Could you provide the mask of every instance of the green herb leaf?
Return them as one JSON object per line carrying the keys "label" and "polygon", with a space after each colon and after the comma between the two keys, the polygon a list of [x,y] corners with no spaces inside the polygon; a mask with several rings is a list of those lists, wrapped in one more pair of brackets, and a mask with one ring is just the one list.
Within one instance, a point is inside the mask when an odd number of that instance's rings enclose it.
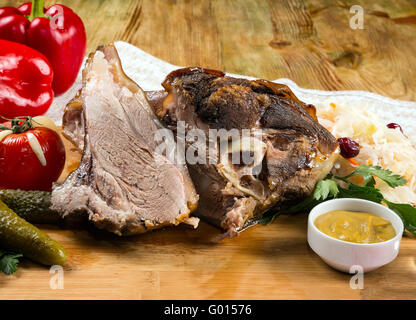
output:
{"label": "green herb leaf", "polygon": [[405,229],[412,233],[414,235],[416,235],[416,208],[409,204],[400,204],[389,202],[390,201],[384,199],[384,201],[388,206],[388,207],[399,215],[403,222]]}
{"label": "green herb leaf", "polygon": [[404,185],[408,182],[401,176],[396,174],[393,174],[390,170],[381,168],[380,166],[364,165],[360,165],[355,171],[346,177],[347,178],[353,175],[360,175],[364,178],[364,182],[365,186],[374,186],[375,182],[373,176],[375,176],[387,183],[390,187],[395,188],[395,187]]}
{"label": "green herb leaf", "polygon": [[310,196],[302,201],[290,207],[285,209],[282,213],[285,214],[292,214],[300,212],[305,212],[310,211],[313,207],[322,202],[324,202],[324,200],[317,200],[312,196]]}
{"label": "green herb leaf", "polygon": [[339,194],[338,198],[357,198],[372,201],[377,203],[381,203],[383,199],[383,195],[381,193],[377,188],[365,186],[359,186],[352,183],[349,183],[348,189],[343,188],[339,187]]}
{"label": "green herb leaf", "polygon": [[369,187],[374,187],[376,183],[376,181],[373,176],[368,176],[370,177],[364,177],[364,186]]}
{"label": "green herb leaf", "polygon": [[281,214],[281,212],[276,212],[276,211],[274,212],[270,212],[263,215],[262,217],[258,222],[264,225],[267,225],[271,223],[275,220],[275,218]]}
{"label": "green herb leaf", "polygon": [[316,185],[315,188],[313,195],[314,200],[325,200],[330,196],[333,198],[335,198],[339,192],[337,184],[334,180],[327,179],[319,181]]}
{"label": "green herb leaf", "polygon": [[17,270],[17,266],[19,262],[18,258],[20,258],[24,256],[21,254],[9,252],[1,251],[0,249],[0,271],[4,272],[7,275],[14,274]]}
{"label": "green herb leaf", "polygon": [[283,210],[276,212],[270,212],[264,215],[259,221],[259,223],[267,225],[268,224],[274,221],[274,219],[278,216],[282,214],[291,214],[310,211],[313,207],[322,202],[324,202],[324,200],[317,200],[311,195],[305,199],[300,202],[289,207]]}
{"label": "green herb leaf", "polygon": [[[339,198],[357,198],[379,203],[385,202],[389,208],[396,212],[402,219],[406,230],[416,235],[416,208],[409,204],[398,204],[390,202],[384,198],[379,189],[375,188],[375,182],[374,175],[388,184],[392,188],[406,184],[407,182],[402,176],[395,174],[378,166],[365,165],[361,165],[353,172],[347,176],[341,177],[330,174],[323,180],[319,181],[316,185],[314,191],[311,196],[296,204],[291,206],[280,212],[275,212],[265,215],[259,222],[267,224],[273,221],[275,217],[281,214],[290,214],[309,211],[318,204],[330,199]],[[364,179],[364,186],[356,185],[347,179],[354,175],[361,175]],[[348,185],[347,189],[337,184],[338,180]]]}

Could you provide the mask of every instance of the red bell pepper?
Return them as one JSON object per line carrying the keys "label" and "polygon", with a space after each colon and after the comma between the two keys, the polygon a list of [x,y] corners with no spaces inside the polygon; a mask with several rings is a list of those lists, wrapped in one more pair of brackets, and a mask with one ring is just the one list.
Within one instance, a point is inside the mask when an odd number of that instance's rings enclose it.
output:
{"label": "red bell pepper", "polygon": [[52,87],[53,75],[53,69],[46,57],[37,51],[25,45],[0,39],[0,116],[7,119],[24,116],[35,116],[44,114],[50,106],[53,100],[53,91]]}
{"label": "red bell pepper", "polygon": [[52,6],[46,10],[43,7],[43,0],[33,0],[32,3],[26,3],[18,8],[10,7],[6,7],[0,8],[0,39],[8,40],[25,44],[37,50],[45,55],[52,65],[54,72],[53,89],[56,97],[57,96],[67,91],[75,81],[83,61],[86,48],[86,35],[85,28],[81,19],[69,8],[65,6],[57,4]]}

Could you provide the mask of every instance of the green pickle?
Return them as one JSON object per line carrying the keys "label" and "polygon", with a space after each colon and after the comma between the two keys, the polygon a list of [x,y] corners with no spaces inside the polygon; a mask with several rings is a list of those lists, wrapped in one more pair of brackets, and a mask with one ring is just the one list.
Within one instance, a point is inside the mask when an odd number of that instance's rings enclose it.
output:
{"label": "green pickle", "polygon": [[8,207],[24,219],[32,223],[56,223],[61,220],[59,214],[49,209],[50,205],[51,192],[41,191],[6,190],[0,189],[0,200],[4,202]]}
{"label": "green pickle", "polygon": [[0,247],[20,253],[32,260],[45,265],[62,265],[66,259],[66,252],[62,246],[37,228],[19,216],[0,200]]}

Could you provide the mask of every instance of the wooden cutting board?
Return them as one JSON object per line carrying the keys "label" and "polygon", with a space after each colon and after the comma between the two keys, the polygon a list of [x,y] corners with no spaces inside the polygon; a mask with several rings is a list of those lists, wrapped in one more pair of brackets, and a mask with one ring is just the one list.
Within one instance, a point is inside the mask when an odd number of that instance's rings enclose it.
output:
{"label": "wooden cutting board", "polygon": [[[329,0],[290,0],[268,1],[244,0],[211,1],[165,0],[59,0],[81,15],[87,29],[88,51],[94,50],[98,45],[118,40],[127,41],[158,57],[176,65],[196,65],[269,79],[284,77],[290,78],[303,87],[327,90],[366,90],[401,99],[416,99],[416,81],[412,67],[416,60],[414,35],[416,8],[413,0],[384,1],[374,0],[335,1]],[[121,238],[93,230],[66,230],[51,226],[40,227],[67,248],[69,258],[64,270],[64,290],[51,290],[49,269],[27,261],[21,264],[18,272],[13,276],[0,275],[0,299],[157,299],[161,298],[174,299],[329,299],[416,298],[416,238],[403,238],[398,258],[391,264],[365,275],[364,290],[352,290],[348,284],[352,276],[332,270],[313,253],[306,241],[306,215],[279,217],[272,225],[252,227],[237,238],[213,245],[209,240],[219,231],[203,222],[196,231],[183,226],[129,238]],[[365,9],[364,30],[352,30],[349,26],[349,7],[358,4]],[[19,5],[28,0],[0,0],[0,5]],[[71,152],[68,167],[73,168],[79,156]],[[46,0],[44,5],[48,6],[57,1]]]}
{"label": "wooden cutting board", "polygon": [[[375,298],[412,299],[416,298],[416,238],[403,238],[398,258],[390,264],[364,276],[364,290],[350,288],[351,275],[341,273],[330,268],[310,249],[306,240],[307,214],[280,217],[270,226],[255,226],[242,233],[239,237],[214,244],[209,241],[220,232],[215,228],[202,222],[197,230],[184,226],[156,231],[133,237],[123,238],[92,228],[73,230],[43,225],[39,227],[64,246],[68,253],[68,261],[64,266],[63,289],[52,289],[49,283],[54,282],[56,274],[50,273],[49,268],[27,261],[21,263],[16,274],[12,276],[0,275],[0,299],[371,299]],[[81,156],[65,139],[68,157],[64,174],[61,179],[77,167]]]}

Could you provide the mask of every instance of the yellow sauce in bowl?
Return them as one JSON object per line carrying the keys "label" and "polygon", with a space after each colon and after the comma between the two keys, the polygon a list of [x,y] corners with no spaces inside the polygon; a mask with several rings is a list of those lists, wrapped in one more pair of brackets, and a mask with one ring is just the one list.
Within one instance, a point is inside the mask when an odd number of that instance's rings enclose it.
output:
{"label": "yellow sauce in bowl", "polygon": [[321,215],[316,218],[314,222],[315,225],[319,230],[327,235],[340,240],[351,242],[364,244],[381,242],[389,240],[396,236],[395,230],[391,222],[377,215],[365,212],[358,212],[338,210],[339,211],[332,211]]}

